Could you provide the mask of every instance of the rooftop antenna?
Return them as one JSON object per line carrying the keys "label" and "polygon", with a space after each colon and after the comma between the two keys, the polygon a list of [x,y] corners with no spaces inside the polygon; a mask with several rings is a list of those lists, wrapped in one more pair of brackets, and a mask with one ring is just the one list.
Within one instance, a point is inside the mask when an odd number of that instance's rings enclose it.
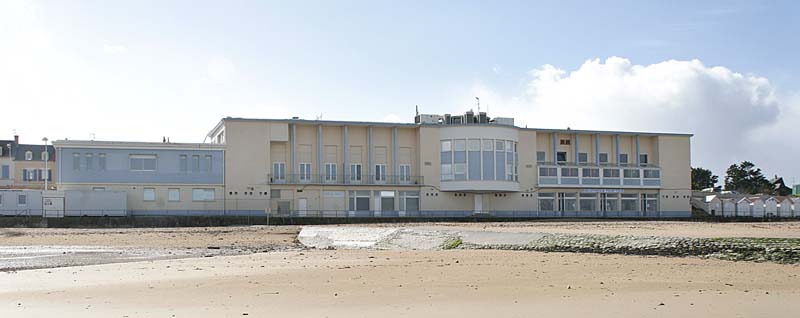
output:
{"label": "rooftop antenna", "polygon": [[316,120],[321,120],[323,117],[323,113],[320,113],[316,118]]}
{"label": "rooftop antenna", "polygon": [[91,141],[94,141],[96,137],[95,133],[90,133],[91,137]]}
{"label": "rooftop antenna", "polygon": [[419,109],[418,105],[415,105],[415,112],[416,114],[414,115],[419,116]]}
{"label": "rooftop antenna", "polygon": [[479,114],[480,112],[480,101],[479,97],[476,96],[475,98],[477,101],[477,108]]}

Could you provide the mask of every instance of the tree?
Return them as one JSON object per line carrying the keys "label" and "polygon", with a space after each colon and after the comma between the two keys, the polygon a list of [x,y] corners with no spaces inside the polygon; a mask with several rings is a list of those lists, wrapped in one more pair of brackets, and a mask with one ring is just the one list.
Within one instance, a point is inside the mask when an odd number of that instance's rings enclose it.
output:
{"label": "tree", "polygon": [[748,161],[744,161],[740,164],[734,164],[729,167],[726,172],[725,183],[725,189],[731,191],[747,194],[770,193],[771,191],[771,187],[770,183],[763,175],[760,168],[756,168],[754,164]]}
{"label": "tree", "polygon": [[712,171],[699,167],[693,168],[691,170],[691,180],[692,190],[702,190],[708,188],[713,188],[718,181],[718,176],[713,175]]}

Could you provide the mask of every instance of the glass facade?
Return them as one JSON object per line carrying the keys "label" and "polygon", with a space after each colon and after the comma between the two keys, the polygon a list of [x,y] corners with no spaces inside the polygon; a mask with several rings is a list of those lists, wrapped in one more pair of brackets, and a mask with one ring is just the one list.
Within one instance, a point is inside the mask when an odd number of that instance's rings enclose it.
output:
{"label": "glass facade", "polygon": [[450,139],[441,141],[440,164],[441,181],[490,180],[518,181],[518,163],[517,142],[511,140],[493,139]]}

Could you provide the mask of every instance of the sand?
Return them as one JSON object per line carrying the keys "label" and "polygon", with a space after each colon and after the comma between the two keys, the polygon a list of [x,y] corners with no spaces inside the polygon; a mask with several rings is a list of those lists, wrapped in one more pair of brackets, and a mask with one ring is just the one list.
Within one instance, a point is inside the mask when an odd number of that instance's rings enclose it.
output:
{"label": "sand", "polygon": [[[244,255],[183,258],[4,272],[0,272],[0,317],[376,317],[532,317],[536,316],[587,317],[800,317],[800,266],[769,263],[737,262],[710,259],[489,250],[333,250],[301,249],[294,240],[298,227],[254,227],[187,229],[124,229],[120,230],[0,229],[0,245],[29,247],[41,245],[103,245],[116,248],[159,248],[204,249],[211,245],[251,247],[254,252],[268,245],[269,252]],[[742,236],[747,237],[797,237],[798,223],[732,223],[718,224],[679,222],[560,222],[526,223],[436,224],[415,224],[411,226],[457,228],[498,231],[683,236],[698,237]]]}

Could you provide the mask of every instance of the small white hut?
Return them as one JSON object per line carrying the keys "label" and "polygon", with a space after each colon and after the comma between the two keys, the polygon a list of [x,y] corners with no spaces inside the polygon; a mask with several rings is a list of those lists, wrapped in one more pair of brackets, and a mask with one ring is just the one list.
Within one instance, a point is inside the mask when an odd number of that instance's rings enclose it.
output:
{"label": "small white hut", "polygon": [[744,197],[740,199],[739,199],[736,204],[736,216],[742,217],[743,216],[752,216],[752,203],[748,198]]}
{"label": "small white hut", "polygon": [[763,205],[764,209],[764,214],[767,216],[778,216],[778,207],[780,203],[780,199],[776,197],[770,197],[765,200]]}
{"label": "small white hut", "polygon": [[781,217],[792,217],[794,216],[792,208],[793,204],[792,200],[788,197],[783,197],[779,204],[778,209],[778,215]]}
{"label": "small white hut", "polygon": [[751,201],[751,216],[754,217],[763,217],[765,216],[765,212],[764,201],[759,197],[752,197],[748,199]]}
{"label": "small white hut", "polygon": [[710,195],[705,197],[706,205],[706,211],[713,216],[722,216],[722,203],[718,196],[714,195]]}
{"label": "small white hut", "polygon": [[737,201],[732,198],[723,198],[725,199],[721,199],[722,215],[726,217],[733,217],[737,216],[737,212],[736,208],[737,208],[736,202]]}

